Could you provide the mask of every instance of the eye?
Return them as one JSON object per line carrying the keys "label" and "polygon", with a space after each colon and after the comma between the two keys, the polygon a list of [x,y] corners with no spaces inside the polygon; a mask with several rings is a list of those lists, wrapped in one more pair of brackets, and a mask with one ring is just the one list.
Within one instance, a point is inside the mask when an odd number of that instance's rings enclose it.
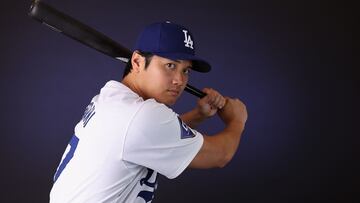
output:
{"label": "eye", "polygon": [[190,70],[191,69],[187,68],[183,70],[183,73],[187,75],[189,75],[190,71]]}
{"label": "eye", "polygon": [[170,69],[175,69],[176,65],[177,64],[172,63],[168,63],[167,62],[166,67]]}

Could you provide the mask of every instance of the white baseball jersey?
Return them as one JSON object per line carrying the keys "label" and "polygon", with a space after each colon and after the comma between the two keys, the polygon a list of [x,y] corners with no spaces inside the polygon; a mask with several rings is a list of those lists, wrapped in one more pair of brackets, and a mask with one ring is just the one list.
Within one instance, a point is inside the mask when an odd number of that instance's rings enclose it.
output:
{"label": "white baseball jersey", "polygon": [[75,133],[65,151],[54,177],[54,184],[50,193],[50,203],[82,202],[87,203],[112,202],[127,202],[151,202],[157,185],[157,172],[171,179],[177,177],[191,162],[203,144],[203,136],[183,123],[176,113],[163,104],[157,102],[153,99],[144,100],[122,83],[115,81],[109,81],[101,90],[99,95],[95,96],[87,108],[82,119],[75,127]]}

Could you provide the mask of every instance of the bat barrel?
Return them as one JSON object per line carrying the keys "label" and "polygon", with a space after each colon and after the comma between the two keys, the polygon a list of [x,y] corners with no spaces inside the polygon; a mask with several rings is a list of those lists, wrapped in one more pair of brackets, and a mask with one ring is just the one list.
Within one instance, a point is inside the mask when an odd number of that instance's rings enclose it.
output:
{"label": "bat barrel", "polygon": [[131,51],[116,42],[103,34],[90,27],[71,17],[38,0],[34,0],[30,8],[29,16],[46,25],[52,29],[65,35],[69,37],[101,52],[111,57],[116,58],[131,58]]}
{"label": "bat barrel", "polygon": [[[57,32],[59,32],[91,48],[93,48],[100,52],[125,63],[131,58],[132,52],[128,49],[122,46],[115,41],[101,33],[92,28],[69,16],[59,11],[44,3],[39,0],[34,0],[31,5],[28,15]],[[204,97],[206,94],[200,90],[188,84],[184,90],[200,98]]]}

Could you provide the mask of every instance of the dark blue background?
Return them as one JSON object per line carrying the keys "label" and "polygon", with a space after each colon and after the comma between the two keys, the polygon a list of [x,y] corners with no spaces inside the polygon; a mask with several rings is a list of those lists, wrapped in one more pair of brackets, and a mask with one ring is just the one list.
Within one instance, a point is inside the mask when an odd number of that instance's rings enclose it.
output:
{"label": "dark blue background", "polygon": [[[355,10],[353,6],[341,1],[335,4],[328,1],[215,1],[195,0],[171,1],[47,0],[49,4],[97,29],[129,48],[134,44],[137,35],[145,25],[157,21],[168,20],[187,26],[194,35],[198,55],[208,59],[213,66],[213,71],[207,74],[192,72],[190,83],[198,88],[213,87],[228,96],[241,98],[248,107],[249,117],[239,150],[231,163],[223,169],[201,170],[188,170],[175,180],[161,178],[155,202],[244,202],[248,203],[263,202],[354,202],[359,195],[359,158],[358,119],[359,91],[355,88],[359,83],[359,75],[355,73],[355,37],[354,30],[358,25],[354,18]],[[90,100],[109,79],[121,80],[123,64],[47,28],[27,16],[31,1],[17,0],[4,2],[0,13],[1,37],[0,102],[1,112],[0,179],[1,189],[0,202],[47,202],[52,183],[52,177],[67,143],[73,133],[73,129]],[[174,108],[180,113],[194,106],[197,98],[185,93]],[[220,131],[223,126],[217,117],[200,126],[200,131],[210,134]]]}

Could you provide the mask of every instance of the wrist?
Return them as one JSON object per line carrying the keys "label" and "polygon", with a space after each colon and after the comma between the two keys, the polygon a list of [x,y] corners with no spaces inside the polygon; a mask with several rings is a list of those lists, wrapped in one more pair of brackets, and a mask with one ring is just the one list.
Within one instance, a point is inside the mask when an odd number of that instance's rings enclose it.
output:
{"label": "wrist", "polygon": [[180,117],[186,124],[192,128],[196,128],[205,118],[205,116],[204,118],[199,110],[200,109],[195,108],[190,111],[186,113],[181,115]]}
{"label": "wrist", "polygon": [[206,119],[207,117],[207,115],[206,115],[202,112],[200,108],[197,107],[192,110],[193,118],[198,121],[200,122]]}

